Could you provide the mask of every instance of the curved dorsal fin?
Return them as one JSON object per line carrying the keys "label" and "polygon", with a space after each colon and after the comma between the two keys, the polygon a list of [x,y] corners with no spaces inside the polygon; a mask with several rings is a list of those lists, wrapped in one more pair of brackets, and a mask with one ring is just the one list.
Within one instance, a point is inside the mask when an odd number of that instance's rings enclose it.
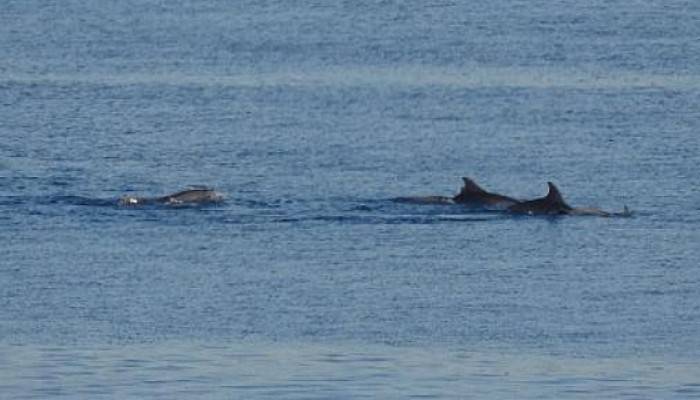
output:
{"label": "curved dorsal fin", "polygon": [[467,177],[463,177],[462,180],[463,178],[464,185],[461,192],[476,193],[485,193],[486,191],[479,186],[471,179]]}
{"label": "curved dorsal fin", "polygon": [[545,199],[548,203],[553,204],[568,206],[565,202],[560,192],[556,186],[551,182],[547,182],[549,190],[547,195]]}

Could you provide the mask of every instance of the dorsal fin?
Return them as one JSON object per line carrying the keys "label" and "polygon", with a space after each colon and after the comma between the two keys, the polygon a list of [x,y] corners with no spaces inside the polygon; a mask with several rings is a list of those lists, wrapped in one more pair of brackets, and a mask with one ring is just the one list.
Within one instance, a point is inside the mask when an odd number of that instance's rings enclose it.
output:
{"label": "dorsal fin", "polygon": [[549,190],[547,196],[545,197],[545,201],[550,204],[555,205],[561,205],[567,207],[569,207],[564,200],[560,192],[556,186],[551,182],[547,182]]}
{"label": "dorsal fin", "polygon": [[467,177],[463,177],[462,180],[463,178],[464,185],[462,189],[462,192],[471,193],[486,193],[486,191],[479,186],[471,179]]}

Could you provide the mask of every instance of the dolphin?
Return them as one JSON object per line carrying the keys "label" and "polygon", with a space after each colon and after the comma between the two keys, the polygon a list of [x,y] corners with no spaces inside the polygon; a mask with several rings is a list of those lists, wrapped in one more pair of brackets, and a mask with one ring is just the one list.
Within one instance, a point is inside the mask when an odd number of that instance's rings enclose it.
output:
{"label": "dolphin", "polygon": [[154,204],[159,204],[172,206],[185,205],[191,205],[215,203],[219,203],[224,200],[224,196],[213,189],[204,187],[197,187],[184,190],[164,196],[152,198],[131,196],[127,195],[120,198],[118,204],[124,206],[134,206]]}
{"label": "dolphin", "polygon": [[507,208],[507,211],[518,214],[539,215],[563,215],[596,216],[607,217],[616,216],[630,216],[631,213],[625,205],[623,212],[615,213],[608,212],[597,208],[575,208],[566,203],[558,188],[552,182],[548,182],[548,192],[546,196],[541,198],[520,202]]}
{"label": "dolphin", "polygon": [[486,191],[478,185],[471,179],[467,177],[462,177],[464,185],[459,193],[451,199],[456,203],[474,207],[480,207],[488,209],[505,209],[516,205],[520,203],[520,201],[510,197],[499,194]]}
{"label": "dolphin", "polygon": [[484,190],[471,179],[467,177],[462,177],[464,184],[459,193],[451,197],[443,196],[424,196],[400,197],[392,200],[399,202],[417,204],[442,205],[452,205],[457,204],[475,208],[502,210],[520,202],[513,198]]}

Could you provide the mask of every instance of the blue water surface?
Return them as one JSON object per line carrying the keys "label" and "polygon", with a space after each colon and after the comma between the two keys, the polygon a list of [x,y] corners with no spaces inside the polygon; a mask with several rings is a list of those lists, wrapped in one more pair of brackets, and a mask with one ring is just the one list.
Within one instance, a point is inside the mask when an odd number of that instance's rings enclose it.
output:
{"label": "blue water surface", "polygon": [[[0,397],[18,399],[76,398],[167,399],[292,398],[478,398],[700,398],[700,108],[700,3],[687,1],[593,2],[496,0],[482,4],[458,1],[303,2],[248,1],[9,1],[2,2],[0,27]],[[524,199],[545,195],[548,180],[556,183],[570,204],[619,211],[626,205],[634,212],[629,218],[515,216],[454,206],[406,204],[391,201],[399,196],[456,194],[467,175],[488,189]],[[226,195],[225,203],[190,207],[119,207],[121,195],[160,196],[190,185],[210,185]]]}

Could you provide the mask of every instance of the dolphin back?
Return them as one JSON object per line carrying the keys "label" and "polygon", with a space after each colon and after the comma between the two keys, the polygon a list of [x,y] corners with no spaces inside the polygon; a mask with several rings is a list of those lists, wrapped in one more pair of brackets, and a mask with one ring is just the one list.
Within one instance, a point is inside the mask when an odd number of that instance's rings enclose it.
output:
{"label": "dolphin back", "polygon": [[210,188],[204,189],[189,189],[178,192],[159,198],[160,202],[168,204],[201,204],[222,202],[224,198],[222,194]]}
{"label": "dolphin back", "polygon": [[524,201],[509,207],[507,210],[514,213],[536,215],[534,214],[547,215],[571,214],[573,209],[565,202],[559,190],[552,182],[548,182],[548,192],[546,196],[532,200]]}
{"label": "dolphin back", "polygon": [[454,202],[466,205],[488,209],[504,209],[520,202],[513,198],[503,195],[486,191],[473,180],[467,177],[462,177],[464,184],[459,193],[452,198]]}
{"label": "dolphin back", "polygon": [[139,197],[128,195],[123,196],[118,200],[118,204],[122,206],[138,206],[158,204],[171,205],[191,205],[217,203],[223,202],[225,198],[223,194],[211,188],[200,187],[198,188],[190,188],[164,196],[158,197]]}

